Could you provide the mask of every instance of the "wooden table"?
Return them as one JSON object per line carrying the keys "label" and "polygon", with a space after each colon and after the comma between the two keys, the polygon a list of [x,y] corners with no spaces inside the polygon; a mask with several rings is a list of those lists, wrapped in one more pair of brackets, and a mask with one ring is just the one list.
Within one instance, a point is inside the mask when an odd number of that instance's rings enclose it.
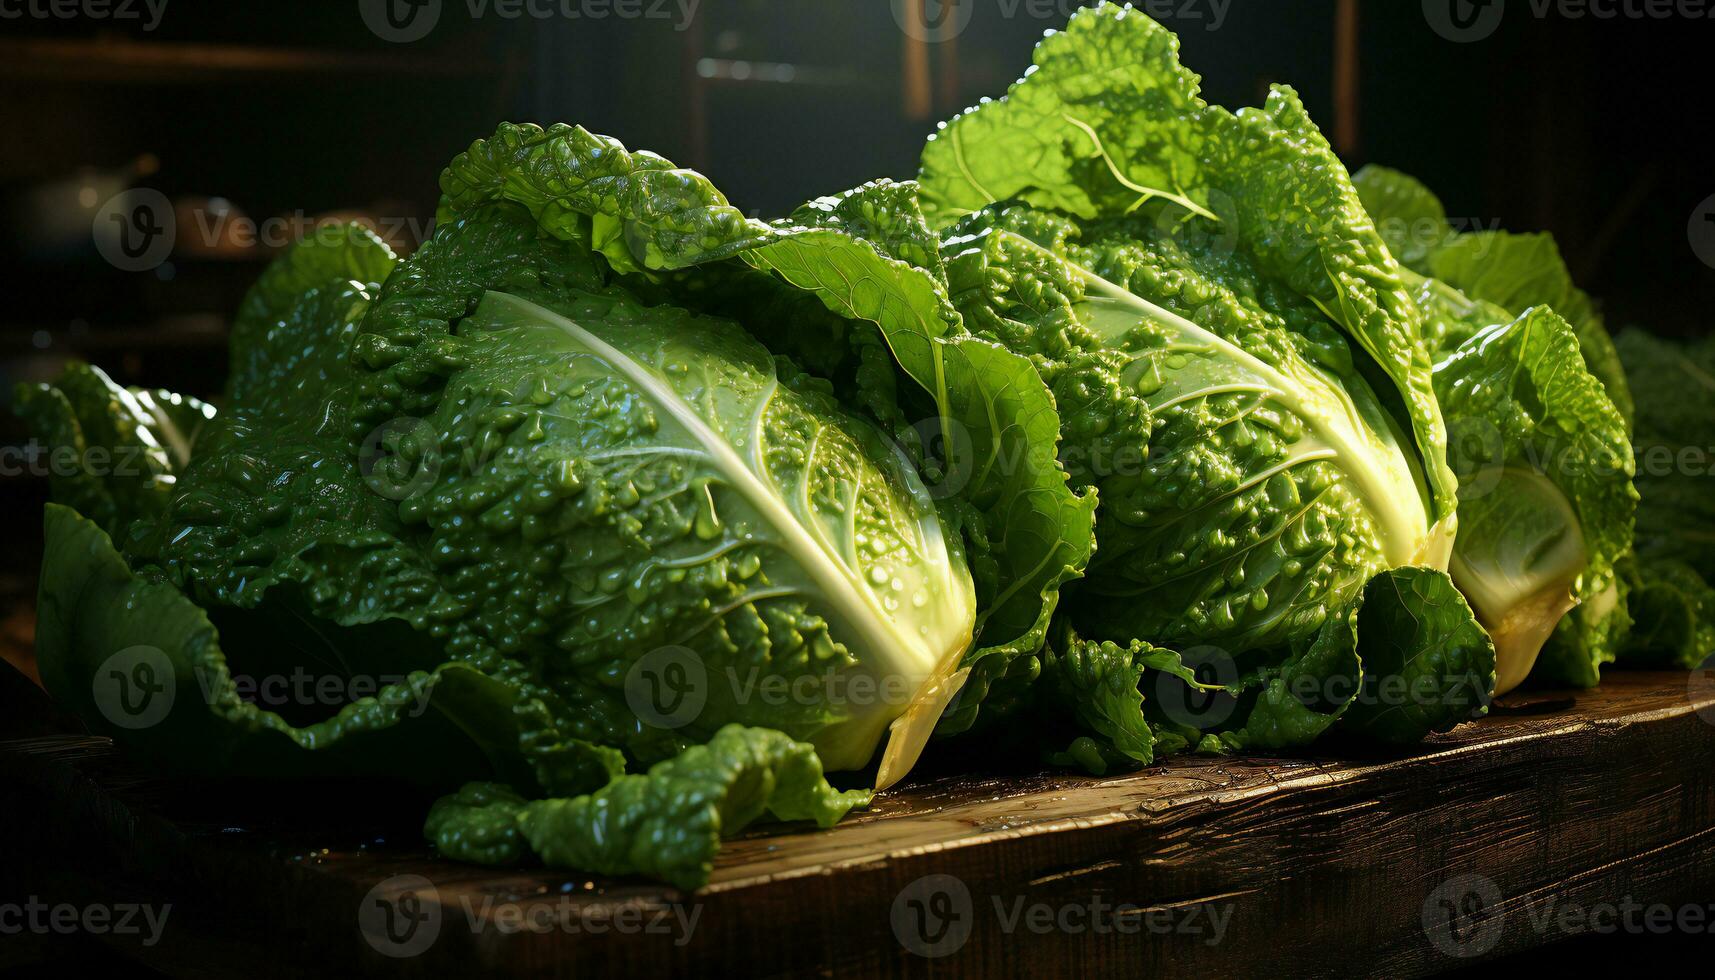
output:
{"label": "wooden table", "polygon": [[325,790],[261,802],[247,791],[170,783],[139,772],[103,740],[74,735],[11,738],[0,757],[9,802],[0,807],[0,857],[41,897],[70,902],[174,902],[159,942],[145,949],[137,937],[109,937],[107,944],[167,972],[281,974],[360,971],[432,975],[463,971],[650,978],[679,971],[772,975],[1190,976],[1431,973],[1505,955],[1606,925],[1606,903],[1660,904],[1665,912],[1631,911],[1633,925],[1648,926],[1651,914],[1699,915],[1715,900],[1715,681],[1703,675],[1614,672],[1599,691],[1508,697],[1491,716],[1404,754],[1296,759],[1180,758],[1139,773],[1101,779],[1046,772],[946,773],[914,779],[831,831],[751,832],[727,844],[709,888],[691,895],[645,882],[592,879],[539,870],[496,871],[440,861],[415,839],[416,801],[360,803]]}

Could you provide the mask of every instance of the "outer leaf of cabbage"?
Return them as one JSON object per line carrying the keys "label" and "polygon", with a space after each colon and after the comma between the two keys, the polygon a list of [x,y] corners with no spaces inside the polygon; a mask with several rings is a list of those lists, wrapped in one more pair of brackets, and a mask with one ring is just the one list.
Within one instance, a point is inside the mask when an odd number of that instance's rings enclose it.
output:
{"label": "outer leaf of cabbage", "polygon": [[1432,390],[1430,360],[1420,341],[1421,318],[1343,167],[1290,88],[1274,87],[1265,107],[1233,113],[1201,100],[1197,76],[1179,64],[1177,37],[1136,10],[1105,3],[1077,12],[1063,32],[1050,32],[1035,51],[1035,65],[1002,99],[983,103],[948,122],[924,149],[921,178],[930,218],[942,227],[997,202],[1018,201],[1071,216],[1082,223],[1147,214],[1157,228],[1184,226],[1174,234],[1203,238],[1206,250],[1242,255],[1253,270],[1321,312],[1353,344],[1359,373],[1370,376],[1384,406],[1406,432],[1421,463],[1438,546],[1424,560],[1441,565],[1453,539],[1454,480],[1443,463],[1445,435]]}
{"label": "outer leaf of cabbage", "polygon": [[[1204,261],[1131,226],[1097,228],[1082,245],[1075,221],[1016,208],[992,209],[966,219],[949,232],[946,264],[954,296],[972,327],[1034,357],[1062,406],[1069,471],[1100,489],[1097,556],[1071,610],[1083,630],[1093,637],[1138,638],[1169,645],[1218,644],[1239,656],[1313,635],[1381,569],[1417,563],[1438,549],[1414,448],[1352,365],[1343,339],[1325,327],[1321,345],[1289,328],[1287,319],[1204,273]],[[1307,304],[1287,314],[1319,321],[1320,314]],[[1029,232],[1059,248],[1058,254],[1009,228]]]}
{"label": "outer leaf of cabbage", "polygon": [[1461,528],[1452,566],[1454,578],[1494,638],[1499,658],[1499,691],[1510,690],[1532,673],[1550,683],[1594,686],[1601,663],[1611,662],[1630,622],[1616,563],[1631,550],[1637,494],[1632,485],[1633,463],[1624,419],[1580,359],[1578,339],[1567,322],[1546,307],[1537,307],[1511,322],[1487,327],[1467,341],[1436,369],[1435,382],[1452,434],[1450,460],[1461,481]]}
{"label": "outer leaf of cabbage", "polygon": [[1637,393],[1636,441],[1638,456],[1637,486],[1640,498],[1636,544],[1641,562],[1678,560],[1688,564],[1707,580],[1715,581],[1715,493],[1710,492],[1715,465],[1709,454],[1709,433],[1715,429],[1715,339],[1680,344],[1634,329],[1623,332],[1617,343]]}
{"label": "outer leaf of cabbage", "polygon": [[[1364,206],[1377,223],[1395,256],[1414,272],[1453,287],[1461,296],[1450,298],[1451,309],[1419,293],[1419,301],[1426,313],[1442,322],[1434,357],[1439,360],[1484,326],[1508,321],[1530,307],[1546,305],[1568,321],[1575,331],[1586,367],[1601,384],[1629,427],[1634,413],[1633,398],[1616,349],[1593,299],[1577,287],[1553,237],[1545,233],[1523,234],[1497,230],[1453,231],[1441,202],[1426,186],[1406,173],[1372,164],[1353,177]],[[1503,314],[1477,313],[1467,307],[1472,302],[1497,306]]]}
{"label": "outer leaf of cabbage", "polygon": [[[858,330],[827,329],[826,317],[809,316],[767,332],[769,342],[827,371],[860,357],[864,389],[845,394],[907,445],[926,433],[912,428],[903,408],[911,393],[893,389],[894,369],[928,394],[929,416],[949,458],[916,462],[953,475],[936,487],[965,534],[977,585],[980,636],[957,675],[946,679],[900,723],[881,780],[884,785],[899,772],[897,760],[918,748],[945,708],[942,732],[967,729],[997,682],[1029,671],[1064,583],[1080,574],[1090,555],[1095,498],[1073,494],[1055,458],[1056,406],[1027,360],[965,332],[932,268],[933,238],[918,213],[914,186],[880,182],[800,208],[789,220],[771,225],[743,217],[703,176],[575,127],[500,126],[492,138],[471,145],[443,173],[443,218],[501,199],[528,207],[545,235],[597,249],[612,269],[698,306],[743,297],[730,311],[745,320],[790,298],[808,298]],[[886,368],[869,355],[887,353]]]}

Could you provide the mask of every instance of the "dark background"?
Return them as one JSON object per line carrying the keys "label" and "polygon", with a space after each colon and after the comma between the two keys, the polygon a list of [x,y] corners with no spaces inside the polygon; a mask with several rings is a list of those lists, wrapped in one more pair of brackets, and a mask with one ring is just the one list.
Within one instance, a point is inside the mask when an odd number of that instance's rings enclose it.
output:
{"label": "dark background", "polygon": [[[504,0],[442,0],[432,31],[414,43],[390,43],[366,26],[360,1],[238,4],[169,0],[153,30],[140,19],[39,16],[47,0],[2,0],[0,15],[0,263],[10,284],[0,308],[0,389],[53,374],[67,356],[93,359],[123,381],[213,395],[224,375],[226,318],[275,250],[265,247],[190,250],[183,215],[175,254],[151,271],[123,272],[103,261],[71,213],[72,241],[48,241],[34,204],[119,173],[205,215],[215,198],[253,219],[357,213],[383,220],[406,249],[432,216],[440,167],[500,119],[578,122],[707,173],[738,207],[765,216],[877,176],[909,177],[933,123],[984,96],[997,95],[1029,64],[1031,45],[1076,5],[1069,0],[971,0],[969,23],[951,42],[915,42],[899,25],[910,5],[940,0],[701,0],[687,22],[680,0],[617,0],[651,16],[595,16],[613,0],[568,0],[583,16],[502,16]],[[1555,233],[1582,284],[1605,303],[1611,325],[1639,324],[1681,337],[1707,331],[1715,274],[1692,250],[1686,226],[1715,186],[1705,147],[1712,119],[1707,82],[1715,20],[1575,17],[1512,0],[1492,37],[1458,44],[1435,33],[1420,0],[1173,0],[1155,5],[1182,37],[1186,63],[1203,74],[1209,98],[1231,106],[1257,103],[1270,81],[1293,83],[1352,167],[1382,161],[1421,175],[1465,223]],[[28,578],[40,480],[10,472],[0,476],[0,506],[16,515],[4,570]],[[8,412],[0,415],[0,446],[26,439]],[[537,0],[551,14],[566,0]]]}

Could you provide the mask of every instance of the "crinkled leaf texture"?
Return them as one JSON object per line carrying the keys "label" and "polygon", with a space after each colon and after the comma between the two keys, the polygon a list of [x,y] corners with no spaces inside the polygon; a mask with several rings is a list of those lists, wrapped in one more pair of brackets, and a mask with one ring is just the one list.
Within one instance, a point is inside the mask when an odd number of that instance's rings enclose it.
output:
{"label": "crinkled leaf texture", "polygon": [[1342,719],[1342,727],[1382,741],[1406,744],[1421,740],[1427,733],[1447,731],[1459,722],[1486,712],[1496,684],[1496,648],[1445,571],[1415,567],[1392,569],[1377,576],[1366,588],[1358,615],[1359,653],[1363,668],[1363,687]]}
{"label": "crinkled leaf texture", "polygon": [[[133,521],[123,559],[94,526],[65,510],[49,517],[55,540],[44,567],[44,668],[61,697],[92,713],[91,679],[126,636],[159,648],[146,662],[171,674],[179,697],[167,722],[124,735],[170,764],[197,770],[415,777],[433,786],[488,775],[527,791],[571,798],[599,791],[633,764],[685,758],[688,774],[728,723],[770,728],[744,736],[757,755],[722,780],[680,779],[726,818],[711,833],[748,822],[758,781],[779,783],[771,813],[822,818],[803,783],[827,759],[848,769],[868,763],[892,720],[948,675],[972,643],[976,608],[959,536],[944,533],[939,507],[900,449],[840,406],[827,385],[776,359],[739,326],[634,294],[581,244],[544,238],[523,208],[503,201],[448,220],[412,259],[398,264],[360,231],[302,241],[264,277],[243,308],[230,402],[175,473],[173,489]],[[402,677],[377,697],[315,710],[263,711],[241,698],[236,678],[298,672],[346,679]],[[698,674],[699,705],[686,718],[640,708],[637,663],[661,652]],[[692,846],[684,855],[634,862],[586,854],[600,869],[694,876],[713,849]],[[638,820],[690,819],[680,792],[615,790]],[[841,813],[864,795],[829,796]]]}
{"label": "crinkled leaf texture", "polygon": [[1704,665],[1715,652],[1715,591],[1695,569],[1683,562],[1668,559],[1639,562],[1641,567],[1621,569],[1630,581],[1630,605],[1634,623],[1620,651],[1620,661],[1627,666],[1693,670]]}
{"label": "crinkled leaf texture", "polygon": [[220,634],[205,611],[164,580],[133,573],[103,530],[68,507],[50,504],[45,513],[46,554],[38,599],[37,653],[43,680],[51,694],[99,731],[121,738],[177,770],[214,775],[242,773],[284,778],[363,776],[392,779],[433,787],[457,783],[457,773],[475,771],[528,780],[530,774],[513,762],[512,690],[459,663],[404,674],[320,720],[297,724],[242,697],[234,675],[252,682],[307,666],[261,645],[248,646],[241,664],[229,663]]}
{"label": "crinkled leaf texture", "polygon": [[[1633,397],[1616,349],[1593,299],[1577,288],[1552,236],[1545,233],[1521,234],[1492,229],[1457,233],[1449,224],[1443,203],[1419,180],[1391,168],[1370,164],[1353,177],[1365,209],[1373,217],[1395,256],[1414,273],[1448,285],[1459,294],[1452,297],[1432,286],[1419,293],[1420,304],[1431,321],[1437,361],[1484,326],[1507,321],[1535,306],[1549,306],[1575,330],[1587,369],[1601,384],[1629,427],[1633,414]],[[1480,311],[1469,309],[1472,303],[1488,308]],[[1425,289],[1420,279],[1412,284]]]}
{"label": "crinkled leaf texture", "polygon": [[1343,167],[1290,88],[1275,86],[1264,107],[1234,113],[1202,101],[1197,76],[1179,64],[1177,37],[1137,10],[1104,3],[1076,12],[1064,31],[1051,33],[1036,47],[1034,67],[999,100],[985,102],[946,123],[924,149],[921,176],[926,211],[941,227],[998,202],[1019,201],[1085,221],[1142,215],[1155,227],[1209,240],[1204,248],[1244,256],[1257,272],[1316,308],[1354,345],[1361,372],[1373,377],[1389,411],[1415,444],[1431,494],[1430,510],[1445,547],[1452,544],[1455,482],[1443,462],[1445,435],[1431,385],[1431,362],[1420,340],[1421,316]]}
{"label": "crinkled leaf texture", "polygon": [[[1388,739],[1419,737],[1484,709],[1494,669],[1484,633],[1443,572],[1454,540],[1455,494],[1421,312],[1346,173],[1291,89],[1275,88],[1265,107],[1233,113],[1202,101],[1196,76],[1179,65],[1176,38],[1139,12],[1105,3],[1081,12],[1037,47],[1034,67],[998,101],[987,101],[946,124],[924,150],[920,179],[927,213],[944,234],[940,268],[967,329],[1030,357],[1055,394],[1062,421],[1061,459],[1075,482],[1099,489],[1098,548],[1087,578],[1069,587],[1064,611],[1081,635],[1051,646],[1043,666],[1046,700],[1095,733],[1067,756],[1106,765],[1117,755],[1136,764],[1171,748],[1281,747],[1304,743],[1342,718]],[[1174,649],[1212,645],[1228,676],[1216,679],[1242,714],[1216,725],[1148,722],[1149,677],[1174,677]],[[1389,712],[1363,707],[1358,688],[1385,691],[1401,680],[1446,685]],[[1409,649],[1361,629],[1393,630],[1420,611]]]}
{"label": "crinkled leaf texture", "polygon": [[1685,344],[1654,337],[1634,329],[1620,334],[1616,343],[1636,397],[1636,484],[1640,498],[1637,515],[1636,557],[1623,568],[1622,579],[1631,583],[1634,628],[1619,656],[1622,664],[1697,666],[1715,652],[1715,562],[1715,495],[1710,492],[1710,468],[1706,448],[1709,432],[1715,429],[1715,342],[1707,339]]}
{"label": "crinkled leaf texture", "polygon": [[1636,483],[1640,498],[1636,541],[1640,562],[1671,560],[1683,561],[1707,580],[1715,580],[1715,495],[1707,446],[1715,426],[1715,338],[1680,344],[1633,329],[1623,332],[1616,341],[1637,398],[1635,435],[1638,457]]}
{"label": "crinkled leaf texture", "polygon": [[1637,494],[1632,484],[1634,464],[1624,419],[1579,356],[1578,338],[1568,323],[1547,307],[1535,307],[1513,321],[1484,328],[1437,366],[1436,387],[1451,431],[1450,461],[1460,480],[1461,524],[1452,566],[1453,577],[1495,640],[1500,660],[1499,691],[1511,690],[1531,674],[1548,683],[1594,686],[1601,664],[1611,662],[1628,626],[1624,583],[1615,566],[1631,550]]}
{"label": "crinkled leaf texture", "polygon": [[425,833],[442,853],[463,860],[487,864],[516,864],[529,852],[548,866],[607,873],[646,873],[688,890],[706,885],[720,838],[738,832],[765,813],[783,821],[810,820],[825,829],[853,808],[867,806],[873,793],[866,790],[837,791],[826,782],[816,752],[776,731],[728,725],[707,742],[654,766],[645,774],[624,775],[597,792],[585,796],[527,801],[501,785],[475,782],[436,803],[426,820]]}
{"label": "crinkled leaf texture", "polygon": [[1495,680],[1495,648],[1445,571],[1407,566],[1382,572],[1314,635],[1294,644],[1278,662],[1240,673],[1223,651],[1200,647],[1183,654],[1134,640],[1128,645],[1085,640],[1066,627],[1058,630],[1043,658],[1042,705],[1054,719],[1069,720],[1084,733],[1051,760],[1102,774],[1114,768],[1137,768],[1172,752],[1279,751],[1308,745],[1337,726],[1383,742],[1411,743],[1486,712]]}
{"label": "crinkled leaf texture", "polygon": [[[1424,184],[1397,170],[1371,165],[1354,176],[1364,205],[1411,273],[1406,274],[1427,320],[1425,336],[1438,361],[1436,384],[1452,431],[1450,458],[1461,480],[1460,506],[1461,528],[1463,563],[1455,572],[1501,647],[1500,690],[1508,690],[1529,676],[1542,683],[1588,687],[1597,683],[1601,666],[1613,660],[1629,626],[1626,579],[1612,570],[1626,549],[1615,544],[1630,533],[1630,466],[1610,461],[1629,436],[1634,411],[1632,390],[1594,300],[1577,288],[1552,236],[1492,230],[1455,232],[1440,201]],[[1469,398],[1449,400],[1445,368],[1463,358],[1464,371],[1480,362],[1470,352],[1478,337],[1512,329],[1515,340],[1496,349],[1498,371],[1506,371],[1504,348],[1516,348],[1524,335],[1510,323],[1533,319],[1530,359],[1515,379],[1492,378],[1474,407]],[[1512,583],[1494,592],[1474,575],[1473,560],[1490,563],[1487,579],[1494,585],[1500,568],[1509,565]],[[1569,347],[1559,335],[1569,330],[1579,365],[1565,363]],[[1521,563],[1525,535],[1541,552]],[[1558,583],[1549,583],[1541,573],[1559,563]],[[1585,557],[1574,535],[1591,539],[1591,549]],[[1463,485],[1468,478],[1481,481],[1479,492]],[[1588,435],[1574,431],[1581,421],[1590,424]],[[1502,595],[1529,585],[1532,594]],[[1486,467],[1486,477],[1471,473],[1473,465]],[[1479,540],[1487,546],[1479,558],[1474,551]],[[1534,389],[1552,383],[1553,395]]]}
{"label": "crinkled leaf texture", "polygon": [[[965,534],[978,591],[979,639],[961,665],[971,671],[961,691],[953,678],[912,714],[913,741],[946,710],[942,731],[961,731],[972,723],[992,684],[1016,670],[1015,661],[1039,649],[1062,585],[1082,572],[1091,551],[1094,496],[1073,494],[1054,456],[1058,418],[1052,398],[1026,359],[965,333],[932,267],[935,240],[918,213],[914,186],[880,182],[802,207],[791,219],[771,225],[744,217],[704,178],[647,152],[630,152],[615,141],[569,126],[540,127],[506,125],[456,158],[443,175],[443,219],[498,199],[526,206],[546,235],[597,249],[614,270],[660,283],[675,295],[738,295],[804,313],[781,287],[864,329],[830,328],[812,315],[768,337],[808,363],[855,370],[867,385],[852,398],[911,449],[921,466],[942,471],[934,489]],[[928,417],[918,426],[872,360],[859,369],[849,365],[877,350],[889,352],[893,365],[928,396]],[[929,466],[920,443],[939,442],[942,455]]]}
{"label": "crinkled leaf texture", "polygon": [[111,534],[124,536],[136,520],[156,517],[168,503],[178,479],[215,414],[214,407],[184,395],[120,386],[99,368],[74,361],[52,383],[18,384],[12,405],[34,435],[33,445],[48,456],[51,499],[83,513]]}
{"label": "crinkled leaf texture", "polygon": [[1071,617],[1090,636],[1170,644],[1218,644],[1238,657],[1312,635],[1379,570],[1418,561],[1435,549],[1438,532],[1426,509],[1415,447],[1403,438],[1370,385],[1354,369],[1345,343],[1309,304],[1281,295],[1260,304],[1242,279],[1257,272],[1233,257],[1208,254],[1131,221],[1080,226],[1074,219],[1014,206],[984,209],[949,229],[945,261],[953,296],[971,328],[1032,356],[1063,408],[1063,451],[1069,471],[1100,490],[1099,547],[1089,576],[1068,600]]}

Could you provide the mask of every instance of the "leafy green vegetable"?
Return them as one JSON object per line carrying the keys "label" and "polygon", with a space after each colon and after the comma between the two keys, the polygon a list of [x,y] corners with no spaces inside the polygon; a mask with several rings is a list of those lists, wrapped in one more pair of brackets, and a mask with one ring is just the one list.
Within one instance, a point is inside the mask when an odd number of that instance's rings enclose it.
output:
{"label": "leafy green vegetable", "polygon": [[1715,464],[1707,433],[1715,429],[1715,340],[1680,344],[1628,329],[1617,338],[1616,345],[1636,393],[1636,483],[1639,496],[1635,559],[1622,569],[1622,583],[1630,583],[1634,627],[1621,649],[1621,663],[1649,666],[1695,667],[1715,651],[1715,565],[1715,504],[1711,493]]}
{"label": "leafy green vegetable", "polygon": [[1635,621],[1620,653],[1622,661],[1630,666],[1689,669],[1700,667],[1715,653],[1715,591],[1695,569],[1685,563],[1669,559],[1645,562],[1630,584],[1631,610]]}
{"label": "leafy green vegetable", "polygon": [[1339,161],[1291,88],[1274,86],[1264,107],[1233,113],[1200,99],[1197,77],[1177,62],[1178,38],[1139,12],[1104,3],[1078,12],[1063,32],[1049,34],[1037,48],[1034,68],[997,101],[984,103],[945,124],[924,150],[921,175],[927,212],[941,225],[999,202],[1018,201],[1086,223],[1099,219],[1121,219],[1192,241],[1191,249],[1233,260],[1252,289],[1259,279],[1317,311],[1355,347],[1364,372],[1385,383],[1384,405],[1417,446],[1430,492],[1431,519],[1439,522],[1454,510],[1454,483],[1442,460],[1445,438],[1430,381],[1431,363],[1420,342],[1421,317]]}
{"label": "leafy green vegetable", "polygon": [[1511,312],[1500,316],[1461,317],[1456,309],[1451,317],[1432,303],[1424,307],[1441,325],[1437,356],[1452,351],[1482,326],[1506,321],[1532,307],[1548,306],[1570,323],[1576,333],[1587,370],[1599,381],[1629,427],[1633,412],[1632,395],[1614,345],[1592,298],[1577,288],[1553,238],[1546,234],[1519,234],[1491,229],[1459,233],[1449,225],[1443,204],[1423,183],[1399,171],[1371,164],[1353,177],[1363,204],[1402,263],[1421,276],[1431,277],[1477,302]]}
{"label": "leafy green vegetable", "polygon": [[[936,501],[899,448],[839,407],[829,388],[774,357],[736,324],[649,302],[609,280],[601,257],[543,237],[525,211],[504,201],[456,217],[400,268],[364,234],[302,242],[262,279],[239,320],[231,403],[198,443],[157,515],[132,521],[130,558],[154,605],[201,619],[203,605],[253,645],[246,663],[271,671],[297,661],[340,674],[409,671],[408,694],[425,696],[448,674],[489,691],[499,729],[470,728],[461,737],[495,758],[461,767],[466,776],[494,770],[530,790],[578,795],[601,789],[627,765],[669,759],[712,737],[729,722],[768,726],[770,738],[844,769],[865,766],[893,721],[939,693],[972,643],[977,609],[961,536],[948,533]],[[155,727],[139,741],[167,757],[215,769],[246,754],[244,728],[260,724],[304,750],[347,744],[353,731],[408,729],[399,713],[348,706],[334,719],[290,723],[225,694],[180,724]],[[667,650],[698,673],[698,710],[684,719],[638,708],[638,663]],[[56,687],[68,698],[112,642],[71,617],[44,623]],[[187,677],[221,662],[211,623],[161,636]],[[90,596],[76,542],[56,543],[49,552],[51,595]],[[139,630],[137,603],[103,594],[93,617],[120,632]],[[757,694],[758,682],[811,693],[782,700]],[[104,492],[154,499],[109,480]],[[381,763],[356,746],[354,768]],[[384,289],[359,277],[386,275]]]}
{"label": "leafy green vegetable", "polygon": [[[1067,614],[1086,640],[1068,639],[1044,664],[1059,705],[1101,736],[1093,751],[1147,763],[1164,723],[1141,719],[1135,705],[1171,656],[1156,649],[1212,645],[1231,666],[1233,695],[1255,716],[1232,731],[1176,731],[1175,747],[1278,746],[1308,742],[1340,716],[1357,685],[1355,617],[1366,587],[1380,572],[1422,564],[1444,568],[1453,540],[1453,484],[1418,311],[1339,163],[1290,90],[1276,89],[1265,109],[1233,113],[1203,103],[1169,33],[1141,15],[1105,4],[1081,13],[1037,48],[1036,67],[1007,94],[949,122],[924,150],[922,182],[931,217],[945,225],[940,266],[967,329],[1029,356],[1055,394],[1062,420],[1061,459],[1074,481],[1099,490],[1098,549],[1087,578],[1068,589]],[[1345,672],[1348,698],[1292,699],[1286,686],[1318,671]],[[1474,625],[1449,614],[1428,619],[1447,635],[1422,639],[1463,651]],[[1448,719],[1418,711],[1422,735]],[[1464,711],[1481,710],[1484,700],[1466,697]]]}
{"label": "leafy green vegetable", "polygon": [[[1056,409],[1026,360],[959,331],[959,317],[936,278],[905,260],[932,261],[934,240],[919,216],[913,187],[882,182],[800,208],[789,220],[771,225],[746,218],[701,176],[575,127],[504,126],[453,161],[443,177],[443,218],[495,199],[526,205],[547,235],[570,242],[591,242],[619,272],[691,271],[677,279],[678,293],[698,291],[703,273],[729,289],[738,272],[716,260],[735,259],[768,282],[740,287],[764,291],[780,280],[848,320],[875,325],[901,371],[930,396],[938,430],[952,456],[940,464],[959,481],[942,489],[957,496],[955,511],[972,548],[982,618],[980,642],[963,661],[973,672],[944,731],[968,728],[989,686],[1017,658],[1039,648],[1061,585],[1081,572],[1089,556],[1093,498],[1074,496],[1054,458]],[[919,744],[941,711],[923,711],[909,740]],[[959,688],[953,681],[942,686],[943,702]],[[884,764],[884,786],[896,767]]]}
{"label": "leafy green vegetable", "polygon": [[13,405],[47,452],[53,499],[90,517],[110,533],[123,533],[136,519],[155,516],[164,508],[173,491],[178,473],[184,468],[215,411],[213,407],[194,399],[166,392],[122,387],[97,367],[74,362],[52,383],[18,385]]}
{"label": "leafy green vegetable", "polygon": [[1631,549],[1637,495],[1632,485],[1633,462],[1624,420],[1580,359],[1578,339],[1568,323],[1547,307],[1536,307],[1511,322],[1486,327],[1459,347],[1437,369],[1434,382],[1452,434],[1450,460],[1460,480],[1460,529],[1452,564],[1453,577],[1494,639],[1499,659],[1498,691],[1510,690],[1531,674],[1552,683],[1595,686],[1600,665],[1612,661],[1629,624],[1623,582],[1614,567]]}
{"label": "leafy green vegetable", "polygon": [[1400,568],[1381,573],[1367,585],[1358,619],[1359,655],[1363,663],[1363,689],[1342,719],[1345,726],[1383,741],[1402,743],[1418,741],[1429,731],[1447,731],[1460,721],[1485,710],[1496,684],[1495,647],[1445,572],[1422,568]]}
{"label": "leafy green vegetable", "polygon": [[[244,697],[238,682],[293,675],[298,670],[324,670],[315,647],[260,642],[260,634],[291,628],[278,620],[256,626],[231,661],[207,612],[155,575],[133,573],[103,530],[68,507],[50,504],[44,514],[47,555],[40,584],[36,645],[43,681],[52,694],[97,730],[124,739],[179,770],[210,774],[259,773],[277,777],[382,776],[427,786],[446,786],[458,772],[483,771],[528,778],[507,756],[514,738],[510,689],[461,664],[449,663],[431,670],[398,671],[371,664],[374,693],[348,702],[326,717],[298,725]],[[350,634],[351,645],[384,643],[397,635],[374,631]]]}
{"label": "leafy green vegetable", "polygon": [[[1461,532],[1453,574],[1495,636],[1500,655],[1499,692],[1510,690],[1529,675],[1547,684],[1595,686],[1602,665],[1612,661],[1629,625],[1626,582],[1613,568],[1629,547],[1631,516],[1628,436],[1633,410],[1631,390],[1596,305],[1576,285],[1551,236],[1491,230],[1455,232],[1440,201],[1420,182],[1402,172],[1371,165],[1354,177],[1364,203],[1396,255],[1418,275],[1412,289],[1427,317],[1425,338],[1439,359],[1435,386],[1453,434],[1450,459],[1461,482]],[[1476,395],[1477,405],[1451,391],[1460,384]],[[1489,384],[1472,376],[1487,372]],[[1576,349],[1581,363],[1567,360]]]}
{"label": "leafy green vegetable", "polygon": [[476,782],[434,804],[424,830],[445,855],[483,864],[517,864],[527,847],[549,866],[612,873],[643,872],[690,890],[707,882],[720,837],[738,832],[766,812],[779,820],[812,820],[825,829],[852,809],[869,804],[869,790],[836,791],[826,783],[815,751],[774,731],[729,725],[716,733],[709,742],[653,766],[646,775],[625,775],[589,796],[528,801],[502,786]]}
{"label": "leafy green vegetable", "polygon": [[1113,767],[1147,765],[1162,755],[1191,748],[1204,752],[1275,751],[1307,745],[1337,725],[1377,740],[1406,743],[1449,728],[1487,707],[1495,682],[1495,647],[1445,572],[1406,566],[1381,573],[1314,635],[1292,643],[1282,662],[1234,677],[1235,664],[1221,651],[1193,647],[1190,657],[1134,640],[1128,645],[1084,640],[1064,628],[1044,656],[1045,705],[1089,732],[1053,759],[1102,773]]}
{"label": "leafy green vegetable", "polygon": [[1674,560],[1686,563],[1707,580],[1715,580],[1715,452],[1710,435],[1715,429],[1715,341],[1707,339],[1685,345],[1653,337],[1635,329],[1621,334],[1616,342],[1637,396],[1635,435],[1638,456],[1636,482],[1640,500],[1637,523],[1637,546],[1641,561]]}
{"label": "leafy green vegetable", "polygon": [[[1373,168],[1353,181],[1288,87],[1237,113],[1205,103],[1171,33],[1135,11],[1101,2],[1043,41],[1025,78],[944,126],[924,149],[920,182],[874,181],[768,221],[746,216],[701,175],[577,127],[502,124],[446,167],[435,235],[405,260],[361,227],[320,229],[269,266],[238,310],[222,407],[118,384],[87,364],[17,392],[16,405],[54,460],[37,638],[44,682],[92,725],[184,771],[397,781],[444,792],[423,832],[448,858],[654,876],[688,889],[707,883],[720,840],[763,818],[832,825],[875,791],[836,788],[824,771],[857,770],[879,790],[906,775],[932,736],[986,731],[1040,741],[1050,760],[1099,772],[1150,764],[1173,752],[1288,751],[1334,732],[1399,744],[1452,728],[1523,677],[1587,686],[1607,661],[1691,667],[1715,644],[1707,474],[1686,463],[1714,422],[1715,346],[1683,349],[1628,335],[1616,349],[1547,237],[1453,232],[1441,202],[1408,176]],[[1623,357],[1638,393],[1642,510],[1636,509]],[[271,700],[262,693],[283,677],[317,681],[317,697]]]}

